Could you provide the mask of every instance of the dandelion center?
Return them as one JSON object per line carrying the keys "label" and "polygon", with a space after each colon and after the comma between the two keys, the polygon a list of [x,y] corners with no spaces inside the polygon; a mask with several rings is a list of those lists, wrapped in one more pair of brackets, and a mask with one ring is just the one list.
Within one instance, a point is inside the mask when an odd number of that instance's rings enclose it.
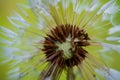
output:
{"label": "dandelion center", "polygon": [[58,45],[59,48],[58,49],[63,51],[63,57],[66,59],[68,59],[72,57],[72,53],[70,51],[71,47],[72,47],[70,42],[63,42],[65,43],[60,44],[62,43],[55,44]]}
{"label": "dandelion center", "polygon": [[46,36],[45,39],[43,43],[43,48],[42,50],[46,56],[47,61],[54,63],[52,62],[54,62],[58,63],[61,67],[65,67],[66,66],[71,67],[75,65],[77,65],[83,61],[88,53],[84,48],[85,46],[89,46],[90,45],[88,41],[89,40],[91,39],[89,38],[87,33],[82,29],[78,26],[67,24],[63,25],[59,25],[54,28],[53,27],[50,31],[50,34],[47,34],[47,38]]}

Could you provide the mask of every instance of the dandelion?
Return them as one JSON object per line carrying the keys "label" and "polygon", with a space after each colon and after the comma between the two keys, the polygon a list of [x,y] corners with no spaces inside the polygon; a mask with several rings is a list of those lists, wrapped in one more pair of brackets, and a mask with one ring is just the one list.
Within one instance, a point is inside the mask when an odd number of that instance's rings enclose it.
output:
{"label": "dandelion", "polygon": [[[102,50],[102,49],[107,47],[110,45],[106,43],[109,42],[105,39],[108,35],[108,31],[112,26],[113,24],[110,18],[110,17],[118,11],[118,6],[115,6],[116,2],[116,1],[86,0],[34,0],[29,0],[30,6],[25,5],[21,4],[17,4],[18,8],[21,12],[19,14],[15,11],[15,16],[12,16],[8,17],[8,19],[14,27],[12,31],[6,28],[2,27],[1,28],[4,33],[14,41],[10,42],[6,40],[3,42],[9,44],[10,47],[3,48],[9,56],[9,60],[12,60],[13,62],[11,65],[12,70],[7,74],[13,74],[9,76],[9,79],[22,80],[103,80],[104,76],[106,75],[113,79],[112,75],[110,74],[110,70],[104,62],[101,55],[99,54]],[[101,70],[105,74],[103,77],[100,73]],[[7,62],[9,61],[4,61]]]}

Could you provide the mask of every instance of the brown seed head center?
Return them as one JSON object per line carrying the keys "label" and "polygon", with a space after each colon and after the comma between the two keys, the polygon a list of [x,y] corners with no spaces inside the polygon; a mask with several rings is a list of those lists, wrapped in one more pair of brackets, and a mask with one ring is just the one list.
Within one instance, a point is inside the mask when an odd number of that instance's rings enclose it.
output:
{"label": "brown seed head center", "polygon": [[84,46],[88,46],[89,44],[88,40],[90,40],[90,38],[89,38],[87,33],[82,29],[81,29],[78,27],[74,25],[71,25],[67,24],[65,25],[61,25],[57,26],[51,30],[50,31],[51,34],[47,34],[47,38],[46,36],[43,44],[43,49],[42,49],[45,55],[46,55],[46,59],[51,62],[55,62],[59,64],[61,67],[65,67],[66,66],[71,67],[75,65],[77,65],[82,62],[85,58],[87,53],[88,53],[87,51],[83,49]]}

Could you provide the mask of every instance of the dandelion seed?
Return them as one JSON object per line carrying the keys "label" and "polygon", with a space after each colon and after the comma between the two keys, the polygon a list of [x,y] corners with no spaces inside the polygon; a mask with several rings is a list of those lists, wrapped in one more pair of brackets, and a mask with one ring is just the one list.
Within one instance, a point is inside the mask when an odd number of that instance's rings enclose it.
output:
{"label": "dandelion seed", "polygon": [[[19,62],[19,64],[15,63],[17,64],[15,66],[19,67],[19,74],[18,79],[27,80],[81,80],[97,80],[104,79],[104,76],[100,75],[97,70],[102,70],[106,74],[110,76],[109,69],[99,57],[101,57],[96,53],[99,53],[99,49],[94,50],[93,46],[97,48],[102,47],[106,47],[106,45],[102,43],[104,42],[105,44],[106,40],[107,34],[107,29],[111,28],[112,24],[108,17],[109,16],[105,17],[103,16],[115,14],[112,11],[111,13],[110,8],[111,8],[117,7],[114,5],[115,1],[100,2],[100,0],[82,0],[55,0],[50,0],[52,1],[46,0],[29,0],[30,4],[30,8],[25,5],[24,6],[20,4],[18,6],[20,10],[23,14],[23,16],[21,15],[13,17],[8,17],[8,18],[13,25],[17,28],[19,32],[15,32],[19,34],[14,36],[14,38],[16,42],[11,46],[13,47],[17,47],[19,51],[13,51],[14,58],[13,56],[12,56],[14,60]],[[24,57],[19,57],[20,62],[16,59],[21,55]],[[27,10],[21,9],[25,6]],[[116,12],[118,8],[115,8],[114,12]],[[111,33],[115,32],[110,29]],[[23,21],[24,25],[20,23]],[[20,9],[20,5],[22,6]],[[120,38],[115,38],[118,39]],[[90,52],[95,52],[93,53]]]}

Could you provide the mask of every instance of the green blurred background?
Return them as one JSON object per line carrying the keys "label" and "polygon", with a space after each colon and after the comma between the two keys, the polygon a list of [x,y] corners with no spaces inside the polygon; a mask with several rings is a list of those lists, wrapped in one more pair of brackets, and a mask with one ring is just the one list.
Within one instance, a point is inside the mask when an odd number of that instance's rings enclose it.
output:
{"label": "green blurred background", "polygon": [[26,3],[29,1],[25,0],[0,0],[0,25],[5,26],[9,26],[9,22],[7,18],[7,15],[8,17],[11,13],[12,15],[12,12],[17,10],[18,12],[18,9],[16,5],[17,4],[22,3]]}

